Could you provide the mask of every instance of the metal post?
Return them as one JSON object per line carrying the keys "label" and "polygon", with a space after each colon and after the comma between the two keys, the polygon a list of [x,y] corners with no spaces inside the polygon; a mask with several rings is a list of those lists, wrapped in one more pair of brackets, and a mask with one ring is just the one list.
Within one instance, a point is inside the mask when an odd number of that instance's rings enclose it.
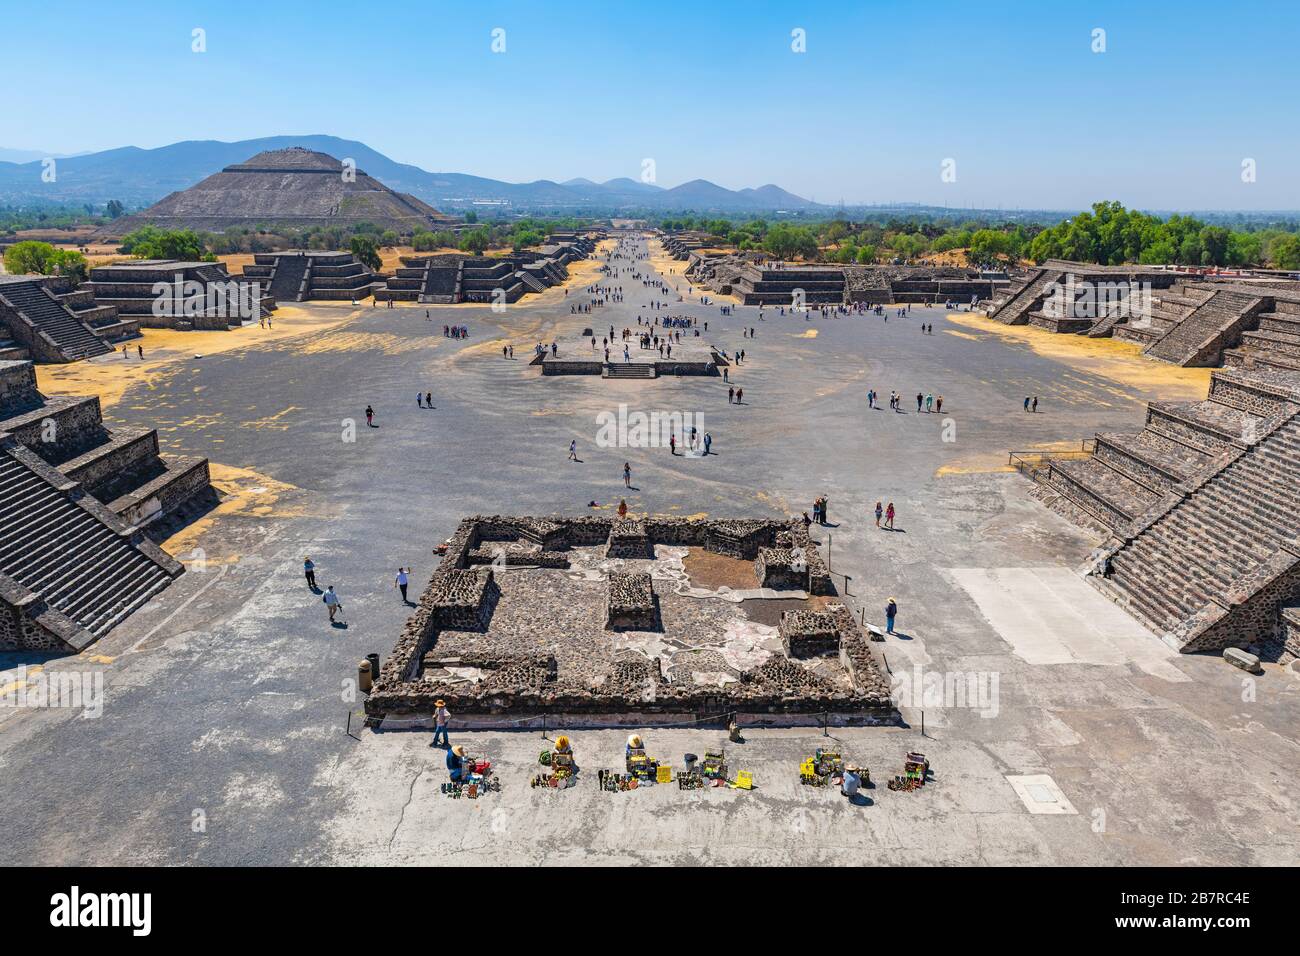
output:
{"label": "metal post", "polygon": [[[827,538],[827,567],[828,573],[832,570],[831,560],[831,549],[833,541],[833,536],[828,531]],[[824,514],[822,519],[824,522]]]}
{"label": "metal post", "polygon": [[924,712],[922,709],[921,714],[921,733],[923,737],[927,737],[926,736],[924,717]]}
{"label": "metal post", "polygon": [[829,737],[828,726],[828,712],[823,711],[823,737]]}
{"label": "metal post", "polygon": [[849,583],[851,579],[849,575],[844,575],[845,581],[845,597],[850,596],[849,587]]}

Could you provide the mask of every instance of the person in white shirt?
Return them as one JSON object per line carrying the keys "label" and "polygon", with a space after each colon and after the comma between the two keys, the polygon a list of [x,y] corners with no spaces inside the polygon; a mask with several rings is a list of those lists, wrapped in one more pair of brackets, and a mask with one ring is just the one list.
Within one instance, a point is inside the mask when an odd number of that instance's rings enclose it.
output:
{"label": "person in white shirt", "polygon": [[409,583],[409,578],[410,568],[403,568],[399,567],[395,579],[395,585],[400,591],[402,599],[404,603],[409,603],[407,596],[407,591]]}

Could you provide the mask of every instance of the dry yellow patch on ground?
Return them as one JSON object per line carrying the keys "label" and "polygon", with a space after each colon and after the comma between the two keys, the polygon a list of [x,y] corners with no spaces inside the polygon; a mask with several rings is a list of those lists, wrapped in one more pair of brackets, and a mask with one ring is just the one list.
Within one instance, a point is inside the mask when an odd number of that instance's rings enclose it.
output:
{"label": "dry yellow patch on ground", "polygon": [[[303,507],[284,504],[283,499],[291,493],[298,491],[296,487],[251,470],[209,462],[211,484],[224,496],[216,508],[180,530],[162,543],[162,547],[173,555],[191,552],[202,537],[207,533],[218,518],[233,515],[286,518],[307,516],[307,511]],[[208,563],[220,562],[224,559],[213,555],[206,555]],[[238,560],[234,555],[227,560]]]}
{"label": "dry yellow patch on ground", "polygon": [[[120,401],[127,388],[141,383],[151,389],[162,386],[196,355],[205,356],[274,343],[335,328],[360,315],[363,310],[344,304],[322,308],[314,305],[311,313],[298,306],[281,306],[272,316],[272,328],[266,329],[255,325],[222,331],[158,329],[142,329],[142,337],[125,343],[129,358],[123,358],[120,346],[115,353],[91,360],[60,365],[37,365],[38,385],[45,393],[100,397],[101,408],[108,408]],[[144,361],[138,359],[137,346],[144,348]]]}
{"label": "dry yellow patch on ground", "polygon": [[[1016,470],[1009,460],[1009,451],[988,451],[953,459],[936,470],[935,477],[951,475],[1012,472]],[[1083,444],[1077,440],[1066,440],[1035,445],[1033,450],[1048,452],[1080,452]]]}
{"label": "dry yellow patch on ground", "polygon": [[978,341],[982,340],[982,336],[975,335],[968,333],[950,329],[944,329],[945,334],[951,335],[969,340]]}
{"label": "dry yellow patch on ground", "polygon": [[[969,313],[947,315],[949,321],[1026,345],[1036,354],[1068,364],[1078,370],[1091,373],[1144,392],[1157,392],[1165,400],[1202,399],[1207,393],[1212,369],[1186,368],[1144,358],[1138,345],[1110,338],[1090,338],[1078,335],[1060,334],[1030,326],[1010,326]],[[1120,393],[1135,401],[1140,400],[1135,394]]]}
{"label": "dry yellow patch on ground", "polygon": [[813,339],[818,336],[818,330],[814,328],[810,328],[795,336],[796,338]]}

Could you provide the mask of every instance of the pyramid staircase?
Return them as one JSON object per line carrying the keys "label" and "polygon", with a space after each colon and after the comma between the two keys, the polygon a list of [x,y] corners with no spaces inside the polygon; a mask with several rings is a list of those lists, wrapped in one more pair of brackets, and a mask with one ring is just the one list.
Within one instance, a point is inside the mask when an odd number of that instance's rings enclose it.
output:
{"label": "pyramid staircase", "polygon": [[165,588],[183,568],[137,532],[130,530],[81,489],[13,439],[0,439],[0,615],[23,617],[22,627],[0,630],[7,648],[78,651],[103,635]]}
{"label": "pyramid staircase", "polygon": [[1279,607],[1300,595],[1300,372],[1220,370],[1214,374],[1208,399],[1192,403],[1151,403],[1145,429],[1136,435],[1098,434],[1094,453],[1085,460],[1051,461],[1034,468],[1032,476],[1110,530],[1113,537],[1089,560],[1088,580],[1173,647],[1186,652],[1255,644],[1275,659],[1288,660],[1300,654],[1300,643],[1286,636]]}
{"label": "pyramid staircase", "polygon": [[42,278],[0,281],[0,324],[7,317],[11,335],[17,342],[30,337],[29,351],[36,345],[44,360],[66,362],[76,361],[108,353],[113,349],[69,308],[46,288]]}
{"label": "pyramid staircase", "polygon": [[603,373],[602,377],[610,379],[653,379],[657,377],[657,369],[653,363],[608,363],[603,366]]}
{"label": "pyramid staircase", "polygon": [[277,257],[269,288],[269,294],[276,302],[287,301],[302,301],[308,289],[309,260],[307,256],[295,255],[284,255]]}

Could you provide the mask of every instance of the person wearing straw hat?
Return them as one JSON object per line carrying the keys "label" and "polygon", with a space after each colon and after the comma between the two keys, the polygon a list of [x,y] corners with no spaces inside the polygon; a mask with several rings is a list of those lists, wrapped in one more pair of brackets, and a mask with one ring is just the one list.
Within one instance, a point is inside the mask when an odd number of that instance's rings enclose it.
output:
{"label": "person wearing straw hat", "polygon": [[447,750],[446,765],[452,782],[459,783],[464,781],[470,772],[466,764],[466,753],[463,745],[457,745]]}
{"label": "person wearing straw hat", "polygon": [[443,747],[450,747],[448,733],[450,715],[447,709],[445,700],[439,698],[435,703],[435,710],[433,715],[434,723],[434,736],[430,746],[435,747],[439,746],[439,737]]}
{"label": "person wearing straw hat", "polygon": [[886,631],[889,635],[894,633],[894,624],[897,612],[897,604],[892,596],[888,601],[885,612],[887,626]]}

